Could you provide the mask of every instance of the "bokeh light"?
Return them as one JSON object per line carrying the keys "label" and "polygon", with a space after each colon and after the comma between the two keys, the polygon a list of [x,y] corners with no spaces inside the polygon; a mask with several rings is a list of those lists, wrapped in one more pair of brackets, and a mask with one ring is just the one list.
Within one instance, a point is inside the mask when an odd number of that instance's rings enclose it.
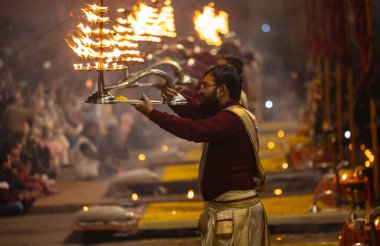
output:
{"label": "bokeh light", "polygon": [[266,24],[262,24],[261,28],[263,32],[267,33],[271,31],[271,28],[269,24],[265,23]]}

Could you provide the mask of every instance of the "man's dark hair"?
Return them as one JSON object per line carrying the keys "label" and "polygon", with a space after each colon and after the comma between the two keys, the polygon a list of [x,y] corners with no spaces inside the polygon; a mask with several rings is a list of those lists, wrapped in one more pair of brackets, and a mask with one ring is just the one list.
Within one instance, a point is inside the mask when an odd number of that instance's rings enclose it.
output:
{"label": "man's dark hair", "polygon": [[242,88],[242,83],[240,75],[238,73],[234,67],[228,64],[224,64],[222,65],[217,65],[212,67],[205,72],[205,76],[210,73],[214,78],[216,85],[220,85],[225,84],[229,91],[229,95],[231,99],[239,101]]}

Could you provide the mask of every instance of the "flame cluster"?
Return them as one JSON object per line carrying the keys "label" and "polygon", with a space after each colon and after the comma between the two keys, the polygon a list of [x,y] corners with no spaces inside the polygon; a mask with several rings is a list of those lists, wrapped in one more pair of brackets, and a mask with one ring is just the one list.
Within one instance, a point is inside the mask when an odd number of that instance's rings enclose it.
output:
{"label": "flame cluster", "polygon": [[149,6],[146,4],[141,2],[133,7],[133,14],[128,16],[128,20],[135,31],[136,35],[140,36],[141,40],[144,41],[160,42],[162,36],[172,37],[176,37],[176,31],[174,21],[174,11],[171,5],[171,0],[166,0],[163,7],[159,10],[153,6]]}
{"label": "flame cluster", "polygon": [[209,45],[221,46],[222,42],[220,35],[221,34],[225,35],[229,33],[228,19],[228,15],[225,11],[220,11],[216,14],[213,3],[211,3],[203,8],[203,12],[195,11],[193,20],[194,20],[195,29],[201,39],[203,40]]}
{"label": "flame cluster", "polygon": [[84,59],[91,59],[96,60],[92,63],[82,64],[74,64],[74,69],[87,71],[94,70],[118,70],[126,68],[125,62],[143,62],[136,41],[140,39],[135,36],[133,31],[128,21],[124,21],[120,18],[116,19],[117,24],[109,28],[104,27],[110,24],[110,18],[103,16],[108,13],[108,7],[104,6],[100,6],[93,4],[82,9],[89,23],[97,25],[96,29],[91,27],[80,22],[77,26],[77,36],[72,35],[72,40],[66,40],[67,43],[78,56]]}

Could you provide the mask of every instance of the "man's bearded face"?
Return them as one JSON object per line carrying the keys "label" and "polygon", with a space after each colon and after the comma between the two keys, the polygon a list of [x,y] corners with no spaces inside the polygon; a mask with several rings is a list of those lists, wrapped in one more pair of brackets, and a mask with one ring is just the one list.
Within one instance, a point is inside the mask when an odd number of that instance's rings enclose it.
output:
{"label": "man's bearded face", "polygon": [[219,105],[219,101],[217,97],[217,87],[215,87],[210,90],[212,90],[210,93],[206,94],[201,92],[202,98],[201,105],[202,107],[206,107],[212,110],[216,109]]}
{"label": "man's bearded face", "polygon": [[201,85],[200,93],[202,97],[202,99],[201,106],[210,110],[216,110],[219,105],[219,100],[217,96],[217,90],[218,86],[216,84],[212,75],[211,74],[207,74],[203,81]]}

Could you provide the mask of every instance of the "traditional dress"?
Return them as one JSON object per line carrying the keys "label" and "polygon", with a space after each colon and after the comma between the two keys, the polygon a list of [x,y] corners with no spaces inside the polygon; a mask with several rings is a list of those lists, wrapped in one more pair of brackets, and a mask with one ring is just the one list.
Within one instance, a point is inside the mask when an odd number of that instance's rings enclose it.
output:
{"label": "traditional dress", "polygon": [[215,112],[208,113],[205,109],[199,106],[199,102],[182,93],[188,101],[188,105],[171,107],[182,117],[174,116],[154,109],[148,117],[162,128],[179,137],[187,140],[206,143],[203,153],[199,173],[199,179],[200,189],[203,197],[208,203],[204,213],[200,216],[199,227],[201,233],[202,245],[269,245],[269,235],[264,208],[258,198],[255,190],[261,181],[265,179],[258,155],[258,147],[257,134],[254,124],[254,116],[246,110],[236,101],[230,100]]}

